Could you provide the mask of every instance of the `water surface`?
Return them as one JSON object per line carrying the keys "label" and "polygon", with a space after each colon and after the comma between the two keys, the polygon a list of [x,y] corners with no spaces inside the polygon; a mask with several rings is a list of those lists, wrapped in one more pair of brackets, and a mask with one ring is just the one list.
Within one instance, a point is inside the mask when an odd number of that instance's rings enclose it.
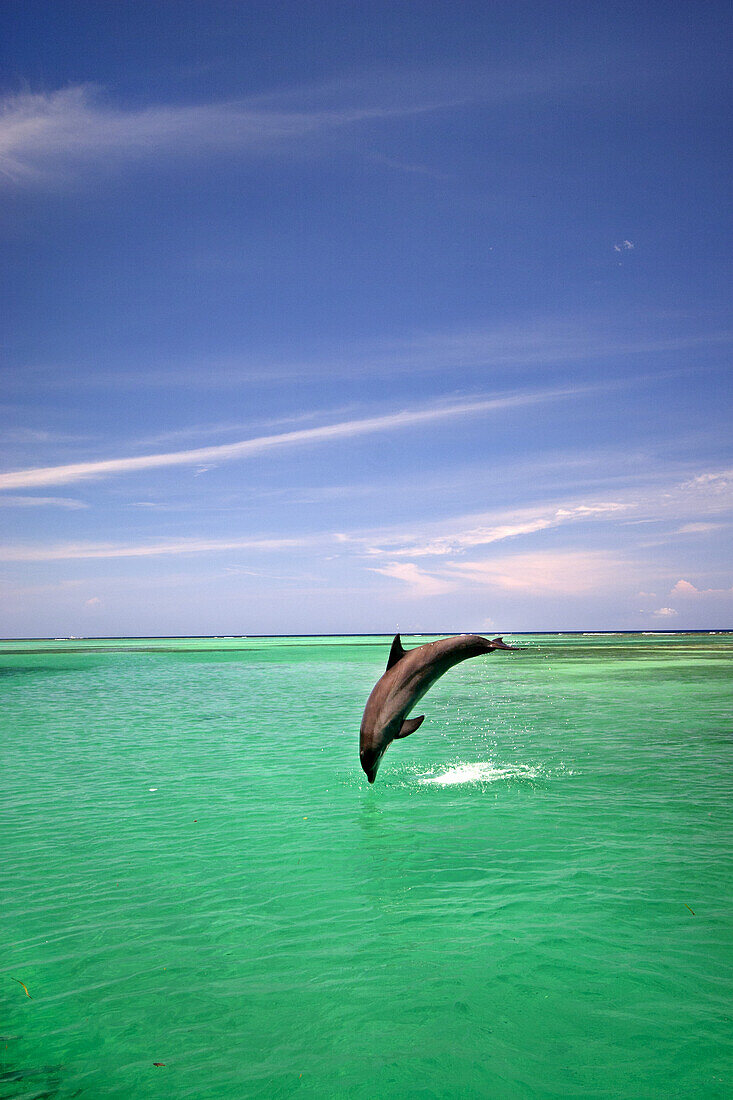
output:
{"label": "water surface", "polygon": [[475,659],[449,672],[420,704],[428,717],[416,735],[392,745],[371,788],[358,766],[358,727],[366,696],[386,664],[390,638],[158,639],[0,643],[2,874],[0,893],[1,971],[0,1097],[232,1098],[237,1097],[730,1097],[733,982],[731,975],[733,635],[652,636],[514,636],[523,652]]}

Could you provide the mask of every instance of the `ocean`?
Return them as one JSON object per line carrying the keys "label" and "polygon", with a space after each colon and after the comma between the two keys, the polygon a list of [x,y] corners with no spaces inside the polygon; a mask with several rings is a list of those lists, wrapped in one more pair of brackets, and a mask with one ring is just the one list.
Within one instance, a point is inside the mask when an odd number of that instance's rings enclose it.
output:
{"label": "ocean", "polygon": [[[506,635],[521,651],[477,658],[451,670],[418,705],[427,718],[415,735],[391,745],[372,788],[359,767],[357,734],[366,697],[386,666],[390,637],[57,640],[0,642],[2,875],[0,881],[0,1098],[359,1098],[730,1097],[733,1093],[733,818],[733,633],[657,635]],[[408,647],[431,639],[404,637]]]}

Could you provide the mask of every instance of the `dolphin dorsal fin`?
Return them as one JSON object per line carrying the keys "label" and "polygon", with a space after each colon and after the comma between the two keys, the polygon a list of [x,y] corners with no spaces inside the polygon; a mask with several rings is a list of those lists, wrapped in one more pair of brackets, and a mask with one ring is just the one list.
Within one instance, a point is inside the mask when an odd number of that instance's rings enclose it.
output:
{"label": "dolphin dorsal fin", "polygon": [[392,644],[386,668],[388,672],[406,653],[402,645],[399,632],[394,637]]}
{"label": "dolphin dorsal fin", "polygon": [[417,730],[424,720],[425,715],[421,715],[415,718],[406,719],[403,723],[399,732],[394,739],[404,738]]}

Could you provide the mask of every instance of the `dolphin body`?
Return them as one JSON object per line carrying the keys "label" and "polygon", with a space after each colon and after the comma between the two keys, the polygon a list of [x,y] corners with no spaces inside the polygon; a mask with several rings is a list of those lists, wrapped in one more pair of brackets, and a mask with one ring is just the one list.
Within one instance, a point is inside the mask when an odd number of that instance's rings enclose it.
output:
{"label": "dolphin body", "polygon": [[500,636],[492,641],[475,634],[458,635],[423,645],[408,651],[404,649],[398,632],[392,643],[386,671],[373,688],[366,705],[360,729],[360,763],[370,783],[374,783],[382,756],[393,740],[404,738],[419,728],[425,717],[407,718],[408,714],[434,683],[453,666],[467,659],[499,650],[512,650],[516,648],[505,644]]}

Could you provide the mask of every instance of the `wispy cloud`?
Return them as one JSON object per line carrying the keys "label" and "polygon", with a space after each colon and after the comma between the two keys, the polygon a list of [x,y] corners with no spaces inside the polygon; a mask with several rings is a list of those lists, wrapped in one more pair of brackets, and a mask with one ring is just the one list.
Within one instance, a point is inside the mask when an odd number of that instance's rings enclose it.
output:
{"label": "wispy cloud", "polygon": [[404,583],[408,586],[410,595],[417,597],[427,597],[442,594],[455,589],[456,585],[454,580],[439,577],[423,570],[413,563],[403,562],[399,563],[389,563],[382,567],[374,567],[371,571],[381,574]]}
{"label": "wispy cloud", "polygon": [[[235,150],[260,153],[328,131],[370,121],[409,116],[453,105],[461,100],[448,90],[432,96],[393,97],[372,88],[370,99],[362,91],[337,105],[313,106],[295,108],[263,98],[198,104],[165,104],[123,108],[104,102],[99,89],[89,85],[78,85],[48,93],[24,93],[6,97],[0,104],[0,174],[15,184],[47,179],[49,172],[98,161],[137,161],[174,155],[190,157],[219,150]],[[310,97],[301,94],[302,103]]]}
{"label": "wispy cloud", "polygon": [[620,333],[618,326],[610,327],[595,316],[580,322],[528,316],[517,324],[439,332],[417,332],[404,339],[392,341],[381,349],[372,349],[368,355],[369,368],[378,368],[381,357],[391,370],[400,365],[410,369],[418,365],[480,367],[489,364],[512,367],[583,361],[588,358],[615,358],[619,356],[683,350],[708,344],[731,343],[733,334],[728,331],[678,334],[667,332],[663,335],[639,332]]}
{"label": "wispy cloud", "polygon": [[[590,79],[598,80],[601,66],[562,63],[527,68],[488,66],[364,73],[361,77],[337,78],[318,86],[285,88],[242,99],[205,103],[159,103],[142,106],[119,106],[104,98],[103,90],[93,85],[75,85],[49,92],[8,95],[0,101],[0,176],[13,183],[39,182],[92,163],[119,163],[174,156],[192,157],[217,151],[263,154],[357,124],[403,118],[445,110],[548,94]],[[383,155],[385,167],[433,173],[431,166],[414,165]]]}
{"label": "wispy cloud", "polygon": [[[317,349],[303,358],[278,357],[270,353],[222,356],[202,362],[149,363],[142,369],[115,365],[115,369],[78,370],[58,366],[26,366],[7,373],[7,387],[26,389],[30,381],[56,390],[92,386],[111,389],[178,387],[195,389],[215,387],[224,390],[247,383],[272,386],[296,378],[360,377],[383,378],[420,373],[427,375],[460,369],[464,377],[472,373],[485,377],[485,370],[560,368],[568,365],[611,360],[617,367],[628,359],[728,346],[733,342],[733,332],[723,329],[697,333],[658,335],[647,333],[630,333],[625,337],[599,323],[559,324],[548,320],[528,317],[515,325],[433,333],[415,332],[406,337],[362,346],[350,345],[347,356],[330,348]],[[636,375],[633,382],[642,383],[651,377]]]}
{"label": "wispy cloud", "polygon": [[43,506],[51,506],[74,510],[88,508],[88,503],[72,498],[11,495],[0,495],[0,507],[12,507],[29,508]]}
{"label": "wispy cloud", "polygon": [[16,427],[5,427],[0,432],[0,441],[4,444],[27,444],[31,445],[44,444],[88,442],[92,437],[88,435],[64,433],[39,429]]}
{"label": "wispy cloud", "polygon": [[[414,541],[407,536],[405,545],[399,548],[387,535],[383,547],[370,547],[368,552],[372,554],[383,553],[395,556],[446,556],[513,538],[534,533],[581,520],[607,518],[626,510],[629,506],[617,500],[593,503],[578,503],[561,506],[553,505],[529,508],[501,513],[493,517],[495,522],[463,529],[455,528],[447,535],[443,535],[424,541]],[[397,535],[394,542],[401,538]]]}
{"label": "wispy cloud", "polygon": [[[668,320],[660,334],[661,318],[650,319],[649,331],[638,331],[631,322],[627,333],[596,315],[571,321],[529,315],[511,324],[432,332],[414,331],[398,338],[349,343],[348,347],[309,346],[301,356],[273,353],[272,349],[219,355],[201,361],[157,359],[134,367],[122,361],[105,364],[24,363],[4,369],[5,392],[87,390],[91,387],[112,391],[164,389],[227,390],[244,386],[273,388],[296,379],[389,379],[419,375],[441,377],[459,373],[464,385],[486,386],[487,376],[497,385],[516,386],[518,370],[557,376],[567,366],[594,367],[603,362],[618,384],[640,386],[676,375],[677,366],[663,375],[658,371],[659,356],[678,363],[681,376],[691,371],[693,359],[681,353],[731,347],[733,331],[720,327],[691,333],[674,331]],[[137,441],[142,446],[169,443],[199,434],[197,426]],[[200,426],[210,436],[244,428],[231,423]],[[317,409],[302,413],[302,419],[317,416]],[[284,426],[286,416],[269,426]],[[8,442],[22,442],[10,435]],[[645,374],[639,369],[642,356]],[[701,369],[696,358],[693,369]]]}
{"label": "wispy cloud", "polygon": [[407,584],[410,595],[431,596],[462,588],[475,588],[536,595],[581,595],[618,589],[628,583],[630,563],[604,551],[540,550],[535,552],[505,555],[487,561],[449,562],[429,572],[412,563],[392,563],[372,570]]}
{"label": "wispy cloud", "polygon": [[73,543],[38,546],[21,545],[0,547],[0,562],[34,562],[95,559],[135,558],[241,550],[265,552],[287,549],[301,549],[320,540],[316,538],[270,538],[210,539],[192,538],[136,544],[94,543]]}
{"label": "wispy cloud", "polygon": [[464,417],[534,404],[573,395],[582,391],[565,389],[536,391],[528,393],[478,397],[403,410],[397,413],[339,422],[334,424],[253,438],[233,443],[187,450],[23,470],[0,474],[0,490],[67,484],[83,480],[158,468],[204,464],[242,459],[271,450],[323,443],[335,440],[399,430],[439,421]]}
{"label": "wispy cloud", "polygon": [[354,405],[338,407],[319,408],[274,418],[260,419],[254,422],[231,421],[223,423],[193,424],[182,428],[161,432],[131,442],[131,446],[142,448],[180,442],[195,439],[209,439],[224,435],[237,435],[247,431],[289,427],[310,422],[312,424],[326,416],[344,416],[355,411]]}
{"label": "wispy cloud", "polygon": [[[720,492],[725,473],[706,473],[684,482],[643,487],[618,494],[614,499],[573,499],[509,510],[466,516],[453,516],[411,527],[344,531],[324,531],[302,537],[183,538],[138,544],[118,543],[78,543],[58,545],[8,545],[0,548],[0,561],[42,561],[90,558],[117,558],[200,553],[242,549],[270,551],[334,546],[344,555],[360,557],[372,570],[413,585],[448,585],[463,573],[477,580],[493,577],[493,584],[511,586],[510,574],[502,574],[496,558],[486,564],[460,560],[469,551],[567,526],[591,523],[623,524],[633,531],[636,524],[687,519],[696,516],[728,514],[731,509],[730,493]],[[417,567],[414,558],[435,558],[437,563],[428,569]],[[567,556],[562,558],[563,567],[573,573],[573,564]],[[585,576],[578,561],[575,572],[581,585]],[[598,569],[600,560],[586,557],[582,560]],[[532,563],[528,557],[522,564],[528,577]]]}
{"label": "wispy cloud", "polygon": [[491,589],[542,595],[554,594],[577,595],[599,592],[604,593],[628,583],[631,563],[604,551],[541,551],[506,556],[487,561],[451,563],[448,567],[451,572],[466,580]]}
{"label": "wispy cloud", "polygon": [[0,598],[5,604],[10,600],[22,600],[39,596],[56,596],[69,590],[77,589],[87,583],[81,579],[66,579],[50,583],[29,585],[25,584],[17,585],[0,578]]}
{"label": "wispy cloud", "polygon": [[701,522],[692,522],[681,525],[674,533],[678,535],[699,534],[706,534],[723,529],[726,525],[721,523]]}
{"label": "wispy cloud", "polygon": [[483,546],[566,526],[592,522],[656,523],[685,521],[694,523],[710,516],[729,516],[733,510],[733,479],[729,470],[702,474],[682,482],[655,483],[620,490],[611,497],[568,498],[524,507],[463,516],[454,516],[407,529],[397,528],[354,534],[351,540],[362,545],[364,554],[388,558],[445,557],[458,555]]}

